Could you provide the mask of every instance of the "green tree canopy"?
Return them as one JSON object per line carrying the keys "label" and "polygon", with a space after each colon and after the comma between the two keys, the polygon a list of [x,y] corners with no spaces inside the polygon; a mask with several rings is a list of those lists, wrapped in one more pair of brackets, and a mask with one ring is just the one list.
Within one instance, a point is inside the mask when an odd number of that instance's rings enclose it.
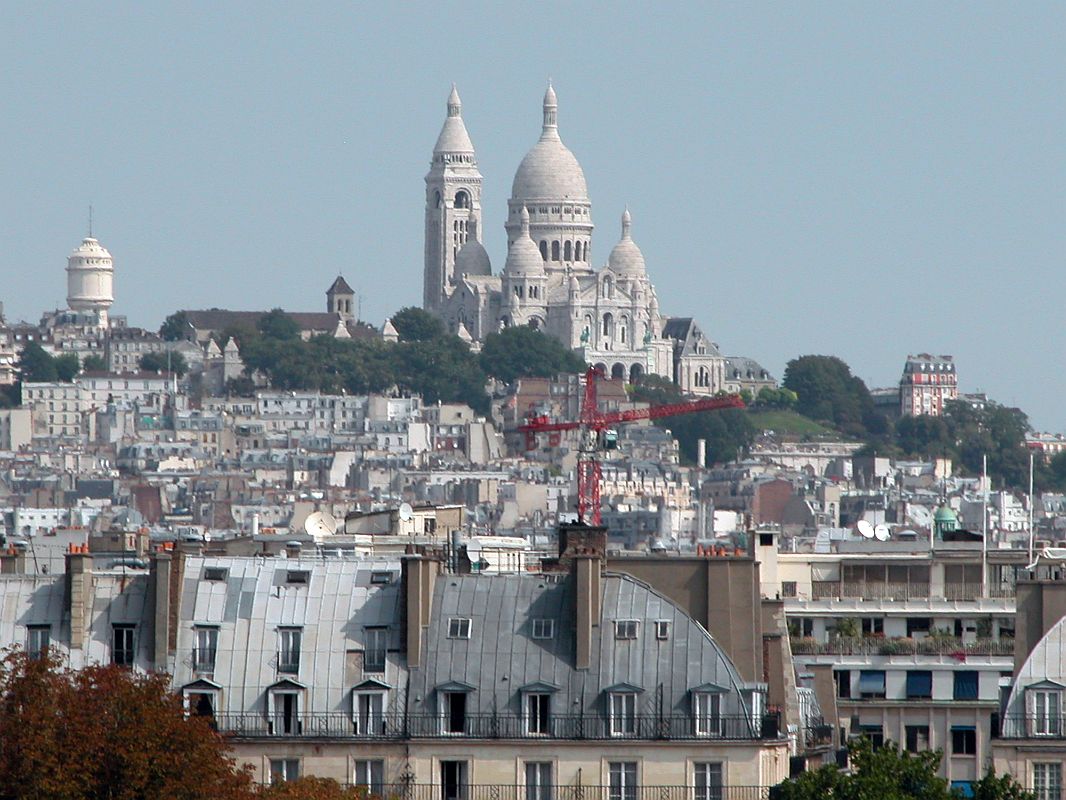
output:
{"label": "green tree canopy", "polygon": [[[961,794],[950,788],[948,781],[937,774],[942,757],[941,751],[927,751],[916,753],[902,751],[890,742],[876,749],[864,738],[849,744],[850,773],[844,773],[834,763],[785,781],[771,789],[770,800],[873,800],[961,800]],[[1033,800],[1032,794],[1026,791],[1010,776],[997,777],[991,772],[973,785],[974,795],[982,800]]]}
{"label": "green tree canopy", "polygon": [[437,317],[422,309],[415,307],[405,307],[396,313],[390,320],[396,329],[401,341],[428,341],[440,338],[446,335],[446,330],[442,321]]}
{"label": "green tree canopy", "polygon": [[161,373],[170,371],[181,377],[188,371],[188,365],[183,355],[178,352],[171,352],[168,357],[167,352],[152,352],[143,354],[139,360],[139,368],[145,371]]}
{"label": "green tree canopy", "polygon": [[257,324],[258,331],[262,336],[279,341],[299,340],[300,336],[300,329],[296,322],[283,310],[279,308],[274,308],[261,317]]}
{"label": "green tree canopy", "polygon": [[87,372],[105,372],[109,369],[107,363],[103,356],[96,354],[92,354],[83,358],[82,369]]}
{"label": "green tree canopy", "polygon": [[70,383],[77,376],[81,368],[81,364],[77,355],[73,353],[65,353],[54,358],[54,363],[58,380]]}
{"label": "green tree canopy", "polygon": [[30,341],[22,350],[18,363],[19,374],[22,382],[53,382],[58,380],[58,373],[54,358],[42,348],[38,342]]}
{"label": "green tree canopy", "polygon": [[861,436],[868,432],[882,433],[887,430],[887,422],[874,409],[872,397],[861,379],[853,375],[845,362],[835,356],[805,355],[787,363],[783,385],[797,395],[796,410],[811,419],[832,424],[848,435]]}
{"label": "green tree canopy", "polygon": [[177,341],[185,339],[191,339],[194,332],[187,315],[185,311],[178,311],[166,317],[160,328],[159,333],[162,338],[167,341]]}
{"label": "green tree canopy", "polygon": [[509,383],[520,377],[549,377],[562,373],[579,373],[584,371],[585,363],[579,356],[553,337],[527,326],[508,327],[500,332],[490,334],[485,338],[479,358],[481,367],[487,375]]}

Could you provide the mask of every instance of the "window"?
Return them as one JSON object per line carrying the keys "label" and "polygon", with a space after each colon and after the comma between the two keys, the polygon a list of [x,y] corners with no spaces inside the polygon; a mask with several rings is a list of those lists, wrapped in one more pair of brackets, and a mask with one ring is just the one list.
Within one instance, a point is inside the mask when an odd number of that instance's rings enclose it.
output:
{"label": "window", "polygon": [[269,699],[271,714],[271,734],[276,735],[299,735],[302,729],[299,710],[299,693],[292,691],[275,691],[270,692]]}
{"label": "window", "polygon": [[974,726],[953,726],[951,729],[952,755],[976,755],[976,731]]}
{"label": "window", "polygon": [[226,568],[214,567],[205,567],[203,577],[204,581],[226,581],[228,575],[228,571]]}
{"label": "window", "polygon": [[470,639],[471,622],[470,618],[449,618],[448,638]]}
{"label": "window", "polygon": [[560,259],[560,241],[553,241],[551,247],[552,257],[552,261],[558,262]]}
{"label": "window", "polygon": [[668,640],[670,632],[670,621],[666,620],[658,620],[655,624],[656,640]]}
{"label": "window", "polygon": [[532,622],[532,639],[552,639],[554,636],[554,619],[534,619]]}
{"label": "window", "polygon": [[32,625],[27,627],[27,641],[26,650],[29,657],[34,659],[41,658],[47,655],[50,645],[50,625]]}
{"label": "window", "polygon": [[923,752],[929,750],[929,726],[906,726],[905,731],[905,742],[906,750],[910,752]]}
{"label": "window", "polygon": [[283,758],[285,759],[270,759],[270,781],[272,784],[297,780],[300,772],[299,767],[299,759]]}
{"label": "window", "polygon": [[885,692],[885,672],[882,670],[862,670],[860,673],[859,690],[861,699],[884,699],[886,695]]}
{"label": "window", "polygon": [[291,584],[307,584],[309,579],[309,572],[302,570],[288,570],[286,573],[286,583]]}
{"label": "window", "polygon": [[615,639],[636,639],[638,630],[638,620],[615,620]]}
{"label": "window", "polygon": [[371,575],[371,585],[389,585],[392,581],[392,572],[373,572]]}
{"label": "window", "polygon": [[279,631],[280,645],[278,657],[278,671],[282,673],[299,673],[301,641],[301,630],[297,628],[281,628]]}
{"label": "window", "polygon": [[1061,800],[1062,794],[1062,766],[1060,762],[1052,763],[1033,763],[1033,790],[1036,800]]}
{"label": "window", "polygon": [[218,637],[218,627],[197,627],[194,632],[193,669],[198,672],[213,672],[215,668]]}
{"label": "window", "polygon": [[619,692],[610,694],[610,731],[612,736],[620,736],[633,735],[637,734],[636,713],[636,694],[631,692]]}
{"label": "window", "polygon": [[637,762],[609,762],[609,800],[637,800]]}
{"label": "window", "polygon": [[695,732],[697,736],[721,736],[721,696],[716,693],[701,692],[694,694]]}
{"label": "window", "polygon": [[699,762],[694,764],[694,781],[695,793],[694,800],[722,800],[723,792],[723,765],[718,762]]}
{"label": "window", "polygon": [[906,633],[907,637],[912,637],[916,633],[928,633],[930,630],[930,618],[907,618],[906,623]]}
{"label": "window", "polygon": [[787,598],[793,598],[797,597],[797,581],[782,581],[782,597]]}
{"label": "window", "polygon": [[851,670],[839,670],[834,672],[834,676],[836,684],[837,693],[837,697],[843,699],[851,699]]}
{"label": "window", "polygon": [[956,671],[954,674],[954,685],[953,698],[956,700],[978,700],[978,673],[975,671]]}
{"label": "window", "polygon": [[466,800],[467,791],[468,771],[467,761],[449,760],[441,760],[440,765],[440,779],[441,793],[440,800]]}
{"label": "window", "polygon": [[353,785],[366,789],[369,794],[379,796],[383,795],[384,777],[384,760],[357,760],[354,762],[353,779]]}
{"label": "window", "polygon": [[1062,690],[1047,690],[1027,689],[1027,698],[1029,707],[1030,735],[1037,736],[1058,736],[1062,734]]}
{"label": "window", "polygon": [[374,672],[379,673],[385,671],[388,633],[388,629],[384,627],[369,627],[364,629],[364,639],[365,645],[363,661],[364,672]]}
{"label": "window", "polygon": [[525,696],[526,726],[527,733],[533,735],[546,735],[550,733],[550,695],[546,693],[530,693]]}
{"label": "window", "polygon": [[931,698],[932,680],[932,672],[924,670],[909,670],[906,676],[906,695],[908,699],[927,699]]}
{"label": "window", "polygon": [[884,743],[884,738],[882,726],[877,725],[860,725],[859,730],[859,734],[869,739],[874,749],[880,748]]}
{"label": "window", "polygon": [[525,769],[526,800],[552,800],[553,793],[552,766],[551,762],[526,762]]}
{"label": "window", "polygon": [[876,635],[883,635],[883,618],[863,618],[861,621],[862,634],[867,636]]}
{"label": "window", "polygon": [[466,714],[467,696],[466,692],[445,692],[442,699],[443,705],[443,732],[451,734],[461,734],[466,732]]}
{"label": "window", "polygon": [[112,663],[121,666],[129,667],[133,666],[135,653],[134,644],[134,635],[135,629],[133,625],[114,625],[112,636]]}
{"label": "window", "polygon": [[384,714],[385,696],[383,692],[357,692],[354,696],[354,726],[356,735],[365,736],[379,736],[385,733],[385,721]]}

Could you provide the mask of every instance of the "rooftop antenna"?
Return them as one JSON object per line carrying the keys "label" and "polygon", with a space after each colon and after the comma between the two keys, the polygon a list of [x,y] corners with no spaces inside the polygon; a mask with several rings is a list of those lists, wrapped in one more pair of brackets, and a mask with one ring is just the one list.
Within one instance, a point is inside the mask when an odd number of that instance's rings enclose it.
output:
{"label": "rooftop antenna", "polygon": [[89,238],[92,238],[93,234],[93,208],[91,204],[89,206],[88,231]]}

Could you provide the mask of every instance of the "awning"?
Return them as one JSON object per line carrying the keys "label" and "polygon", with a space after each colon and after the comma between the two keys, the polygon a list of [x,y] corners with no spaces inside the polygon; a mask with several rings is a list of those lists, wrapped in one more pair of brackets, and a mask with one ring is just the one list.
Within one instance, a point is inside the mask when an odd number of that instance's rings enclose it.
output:
{"label": "awning", "polygon": [[885,671],[863,671],[860,673],[859,690],[860,694],[883,694],[885,691]]}

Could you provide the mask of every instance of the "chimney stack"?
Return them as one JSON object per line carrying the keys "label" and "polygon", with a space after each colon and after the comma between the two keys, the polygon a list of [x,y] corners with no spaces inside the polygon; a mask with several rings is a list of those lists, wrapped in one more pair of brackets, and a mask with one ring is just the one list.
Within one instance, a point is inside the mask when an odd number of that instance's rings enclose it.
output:
{"label": "chimney stack", "polygon": [[89,553],[87,545],[74,545],[66,555],[67,610],[70,621],[70,650],[83,650],[88,638],[88,630],[93,602],[92,590],[93,556]]}
{"label": "chimney stack", "polygon": [[440,561],[422,556],[404,556],[402,563],[403,623],[408,666],[413,669],[422,666],[422,647],[421,632],[429,623],[432,610],[432,601],[435,582],[440,569]]}

